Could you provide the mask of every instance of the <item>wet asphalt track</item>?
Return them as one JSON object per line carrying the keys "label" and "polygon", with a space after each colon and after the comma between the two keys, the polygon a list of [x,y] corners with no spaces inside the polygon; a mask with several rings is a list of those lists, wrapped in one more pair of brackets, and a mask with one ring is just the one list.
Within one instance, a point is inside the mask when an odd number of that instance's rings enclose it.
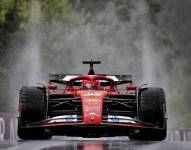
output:
{"label": "wet asphalt track", "polygon": [[16,145],[8,148],[5,150],[191,150],[191,142],[169,142],[165,141],[157,142],[149,141],[151,142],[143,141],[136,141],[130,140],[126,137],[122,137],[118,138],[117,137],[111,138],[97,138],[93,139],[93,138],[89,139],[85,138],[79,138],[59,137],[54,137],[50,140],[36,141],[32,140],[30,141],[26,141],[18,140]]}

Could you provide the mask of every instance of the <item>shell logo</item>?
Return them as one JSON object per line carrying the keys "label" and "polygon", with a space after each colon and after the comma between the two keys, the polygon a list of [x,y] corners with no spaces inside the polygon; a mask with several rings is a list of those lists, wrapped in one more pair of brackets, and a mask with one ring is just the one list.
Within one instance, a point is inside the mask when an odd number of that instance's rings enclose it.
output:
{"label": "shell logo", "polygon": [[93,104],[97,103],[97,99],[88,99],[87,102],[91,104]]}

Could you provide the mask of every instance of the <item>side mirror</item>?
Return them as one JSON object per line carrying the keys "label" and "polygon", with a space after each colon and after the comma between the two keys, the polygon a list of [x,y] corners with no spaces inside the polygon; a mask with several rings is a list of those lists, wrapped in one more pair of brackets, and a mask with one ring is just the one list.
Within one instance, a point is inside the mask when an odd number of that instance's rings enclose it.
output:
{"label": "side mirror", "polygon": [[138,87],[136,86],[128,86],[130,85],[126,86],[126,89],[129,90],[137,90]]}
{"label": "side mirror", "polygon": [[54,90],[58,88],[57,85],[53,85],[49,84],[48,87],[48,89]]}

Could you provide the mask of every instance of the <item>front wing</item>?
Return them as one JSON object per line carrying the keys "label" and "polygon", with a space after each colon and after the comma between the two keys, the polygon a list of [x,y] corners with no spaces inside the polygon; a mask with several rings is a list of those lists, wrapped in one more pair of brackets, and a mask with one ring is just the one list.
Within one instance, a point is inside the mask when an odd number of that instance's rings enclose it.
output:
{"label": "front wing", "polygon": [[133,132],[138,132],[140,128],[141,129],[161,129],[163,128],[159,128],[152,124],[140,121],[141,120],[130,118],[132,117],[120,116],[118,117],[110,115],[106,118],[108,119],[97,125],[91,124],[86,124],[76,115],[67,115],[63,116],[58,116],[51,118],[38,122],[30,123],[28,124],[24,127],[22,127],[26,129],[39,128],[43,128],[45,132],[49,132],[53,135],[57,135],[76,136],[80,136],[84,137],[91,136],[95,137],[106,136],[127,136]]}

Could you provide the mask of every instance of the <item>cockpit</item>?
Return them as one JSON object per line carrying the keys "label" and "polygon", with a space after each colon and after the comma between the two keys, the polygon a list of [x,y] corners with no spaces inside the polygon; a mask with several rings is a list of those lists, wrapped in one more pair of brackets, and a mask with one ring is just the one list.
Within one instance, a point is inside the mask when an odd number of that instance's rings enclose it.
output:
{"label": "cockpit", "polygon": [[99,76],[101,77],[95,76],[87,76],[83,77],[79,77],[71,80],[70,82],[70,86],[72,89],[81,90],[106,90],[113,89],[114,87],[114,81],[111,79],[105,77]]}

